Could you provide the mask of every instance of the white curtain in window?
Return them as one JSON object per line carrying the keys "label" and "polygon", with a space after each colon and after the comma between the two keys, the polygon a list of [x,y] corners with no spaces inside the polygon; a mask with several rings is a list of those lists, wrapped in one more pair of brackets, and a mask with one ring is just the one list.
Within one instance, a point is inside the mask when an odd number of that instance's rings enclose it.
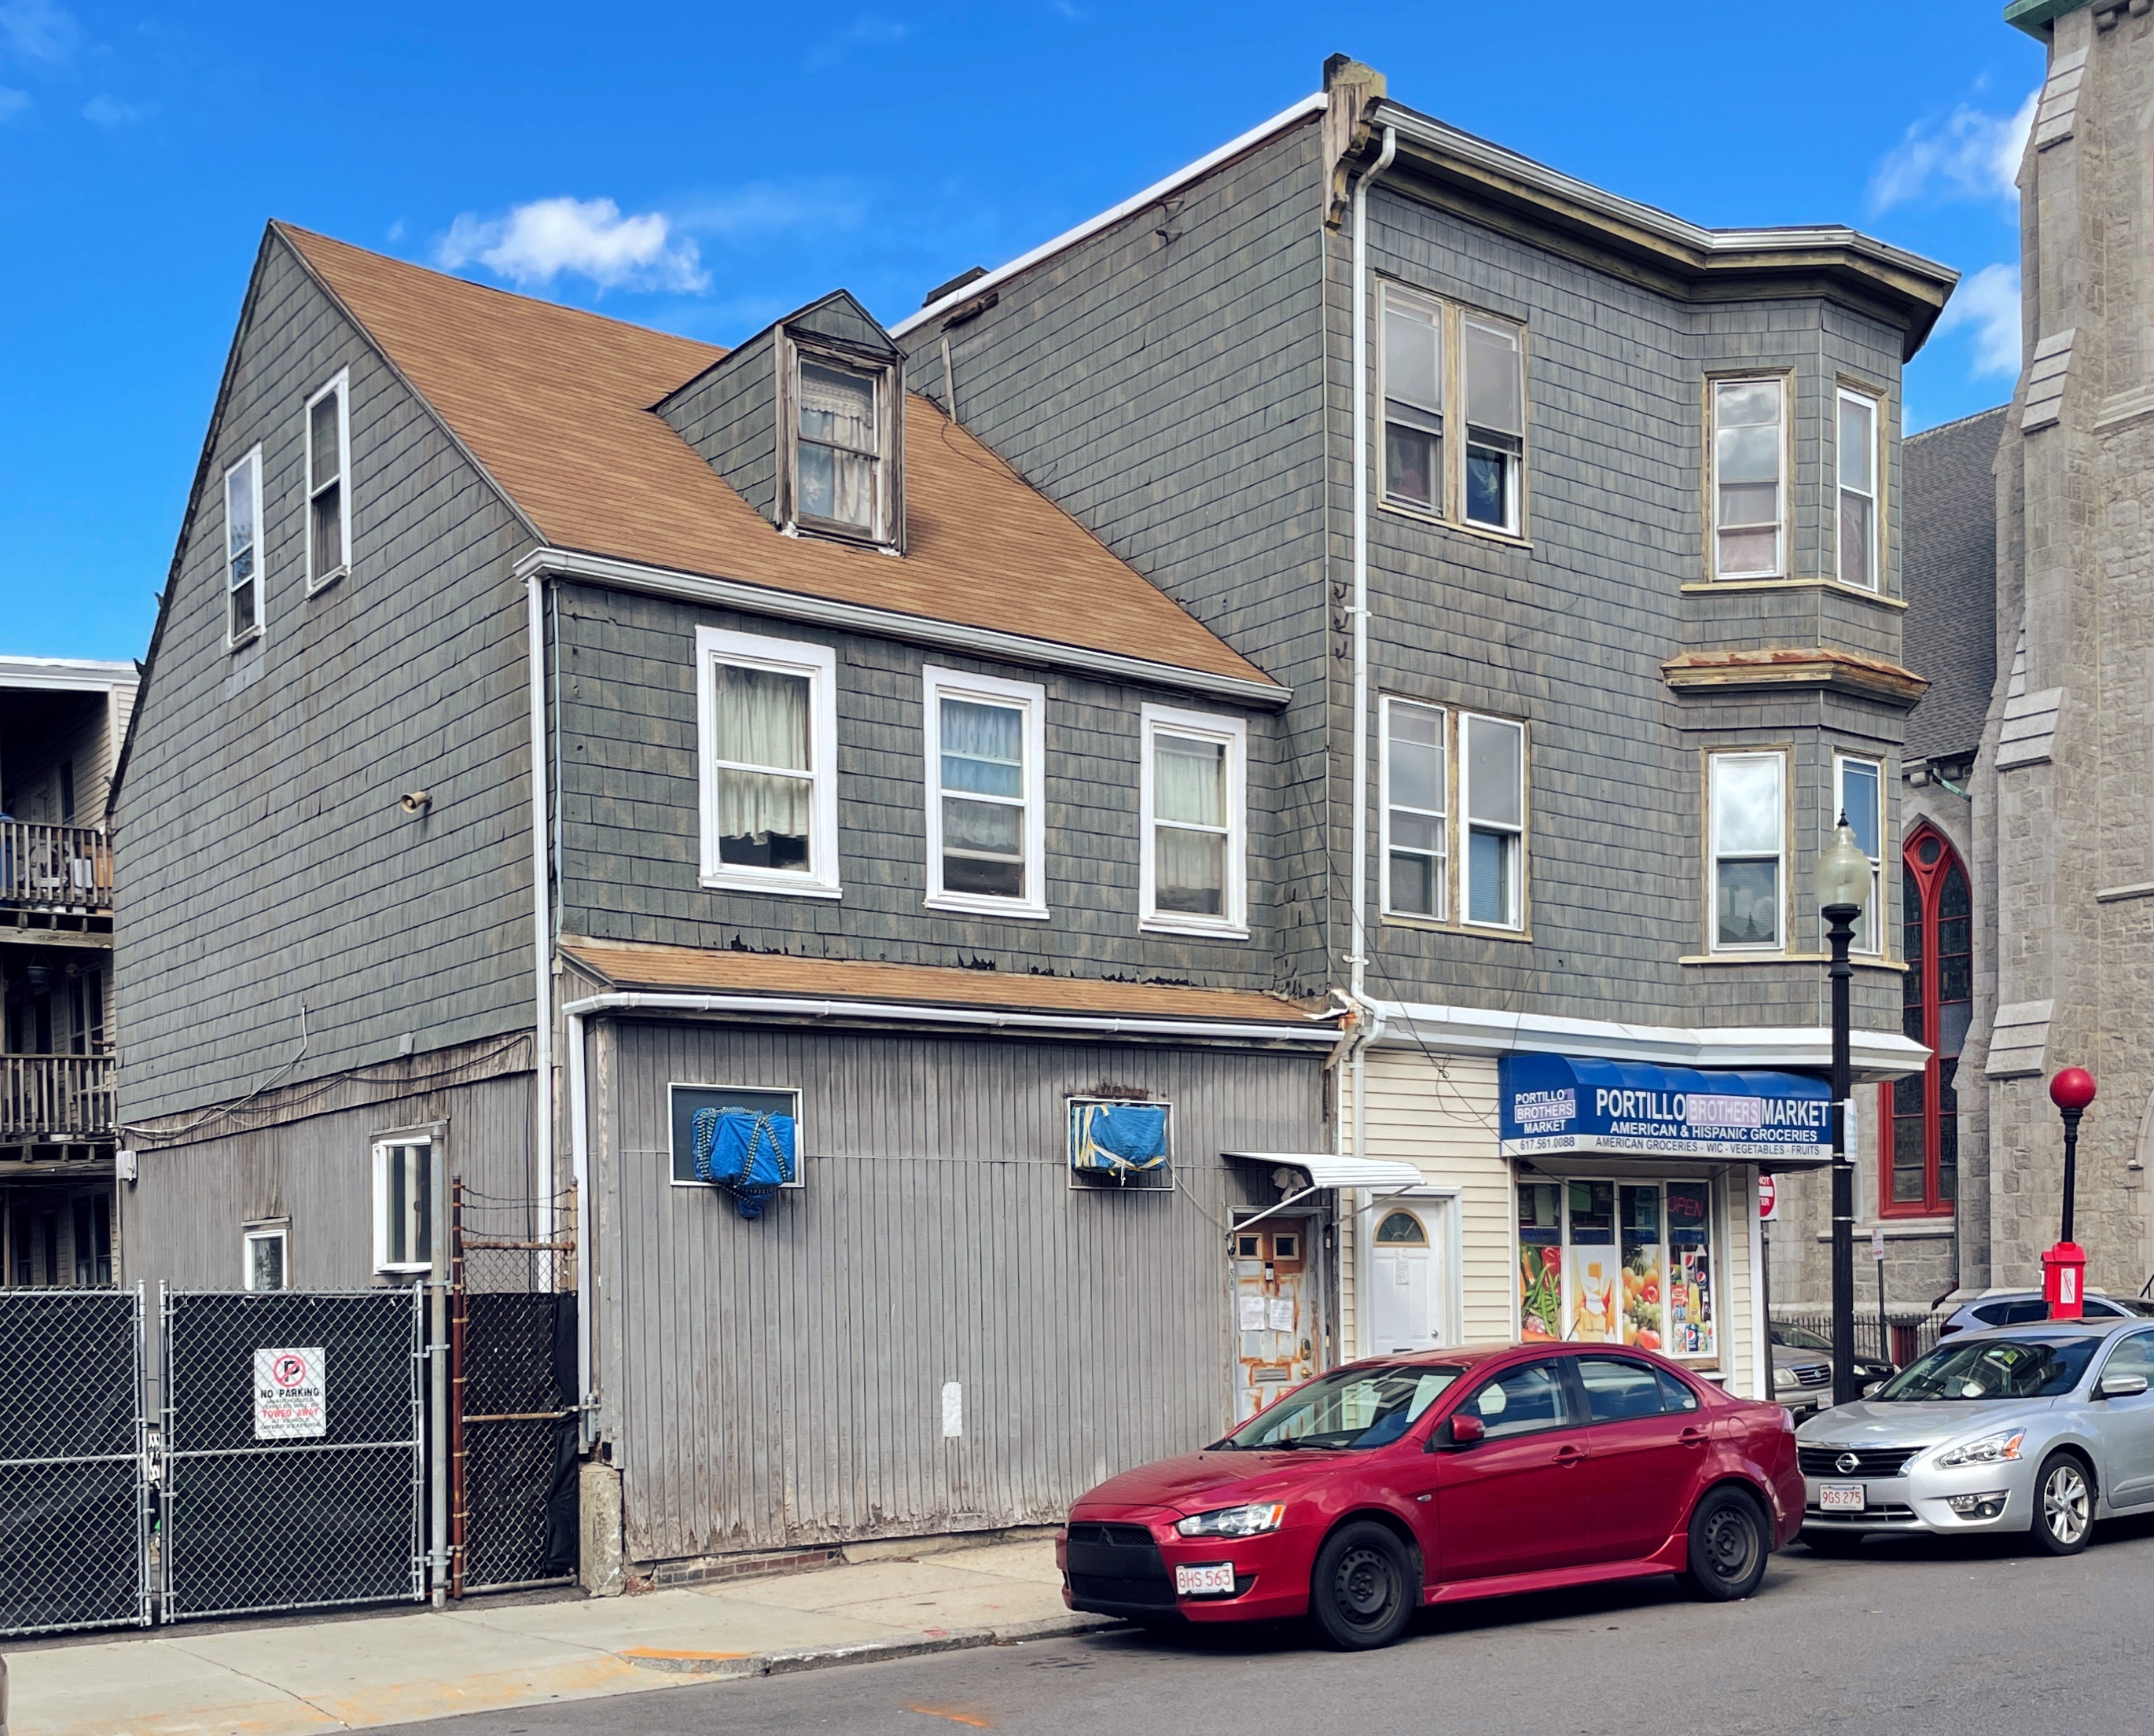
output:
{"label": "white curtain in window", "polygon": [[1224,767],[1226,751],[1224,743],[1162,736],[1156,743],[1154,775],[1155,814],[1160,820],[1222,828],[1227,824]]}
{"label": "white curtain in window", "polygon": [[877,448],[874,380],[865,375],[803,361],[800,370],[799,475],[801,512],[809,516],[867,528],[874,524],[875,454]]}
{"label": "white curtain in window", "polygon": [[1018,708],[944,697],[941,702],[939,725],[944,789],[1020,799],[1023,794],[1023,712]]}
{"label": "white curtain in window", "polygon": [[[1226,866],[1226,746],[1219,743],[1161,736],[1155,743],[1154,768],[1155,845],[1155,900],[1161,911],[1217,915],[1223,913]],[[1185,827],[1219,828],[1194,831]]]}
{"label": "white curtain in window", "polygon": [[814,783],[809,775],[780,776],[729,768],[733,766],[771,768],[804,774],[810,773],[809,720],[810,681],[805,677],[721,663],[716,670],[718,724],[717,758],[729,765],[720,779],[720,834],[765,842],[772,833],[804,839],[810,832]]}

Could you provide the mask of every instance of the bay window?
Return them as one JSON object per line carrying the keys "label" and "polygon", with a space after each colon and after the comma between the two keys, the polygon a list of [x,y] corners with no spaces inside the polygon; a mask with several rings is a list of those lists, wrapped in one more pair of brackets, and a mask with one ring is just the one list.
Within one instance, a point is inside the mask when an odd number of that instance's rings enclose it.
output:
{"label": "bay window", "polygon": [[1710,842],[1709,932],[1715,952],[1782,949],[1786,826],[1784,801],[1786,756],[1779,752],[1728,752],[1712,754],[1708,763],[1708,832]]}
{"label": "bay window", "polygon": [[1246,727],[1242,720],[1146,705],[1142,712],[1143,748],[1141,797],[1144,816],[1141,845],[1141,927],[1155,931],[1245,937]]}
{"label": "bay window", "polygon": [[260,546],[262,517],[262,456],[258,446],[225,474],[224,488],[227,600],[227,643],[235,648],[258,636],[262,631]]}
{"label": "bay window", "polygon": [[1839,577],[1842,582],[1872,590],[1878,586],[1878,407],[1876,399],[1844,389],[1838,396],[1837,442]]}
{"label": "bay window", "polygon": [[823,896],[839,896],[835,789],[835,658],[829,647],[705,627],[697,629],[702,862],[703,885]]}
{"label": "bay window", "polygon": [[932,907],[1001,916],[1047,917],[1044,872],[1044,687],[930,666],[924,672],[924,728],[927,779],[927,904]]}
{"label": "bay window", "polygon": [[1712,390],[1712,457],[1713,510],[1713,574],[1717,579],[1783,577],[1785,493],[1784,380],[1774,378],[1716,380]]}
{"label": "bay window", "polygon": [[1844,815],[1861,850],[1871,860],[1872,871],[1871,891],[1855,923],[1850,947],[1857,952],[1881,953],[1885,922],[1881,902],[1881,768],[1878,761],[1838,755],[1835,759],[1836,809],[1835,819]]}
{"label": "bay window", "polygon": [[1381,733],[1383,909],[1387,912],[1439,919],[1447,916],[1448,894],[1447,713],[1442,708],[1386,697],[1381,702]]}
{"label": "bay window", "polygon": [[1467,713],[1462,719],[1462,805],[1465,820],[1463,917],[1467,924],[1508,928],[1522,927],[1522,871],[1524,837],[1524,726],[1508,720]]}

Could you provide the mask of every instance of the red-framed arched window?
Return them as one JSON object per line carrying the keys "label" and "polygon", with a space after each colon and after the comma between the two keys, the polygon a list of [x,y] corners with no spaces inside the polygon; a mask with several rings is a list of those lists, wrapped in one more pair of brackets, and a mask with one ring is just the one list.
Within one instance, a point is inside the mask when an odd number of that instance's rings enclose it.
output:
{"label": "red-framed arched window", "polygon": [[1903,849],[1902,913],[1906,974],[1903,979],[1903,1031],[1933,1051],[1923,1071],[1881,1087],[1881,1213],[1888,1216],[1940,1215],[1952,1211],[1957,1191],[1957,1069],[1971,1016],[1973,993],[1972,911],[1970,886],[1964,865],[1944,835],[1925,820],[1908,836]]}

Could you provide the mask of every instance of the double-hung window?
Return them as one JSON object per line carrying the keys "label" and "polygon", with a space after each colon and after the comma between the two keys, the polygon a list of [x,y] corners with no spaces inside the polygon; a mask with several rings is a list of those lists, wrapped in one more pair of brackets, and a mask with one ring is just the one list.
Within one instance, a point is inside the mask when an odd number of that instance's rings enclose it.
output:
{"label": "double-hung window", "polygon": [[340,372],[309,401],[305,411],[307,514],[307,584],[311,590],[345,574],[350,565],[350,526],[348,372]]}
{"label": "double-hung window", "polygon": [[828,646],[700,626],[697,630],[702,876],[704,885],[833,897],[840,895],[836,837],[835,656]]}
{"label": "double-hung window", "polygon": [[789,423],[784,463],[784,520],[788,526],[849,539],[894,544],[899,541],[898,467],[900,394],[896,369],[860,355],[794,341],[789,335],[781,347]]}
{"label": "double-hung window", "polygon": [[1462,911],[1467,924],[1512,929],[1522,927],[1525,745],[1524,725],[1514,722],[1467,713],[1462,717],[1462,806],[1464,819]]}
{"label": "double-hung window", "polygon": [[1145,821],[1141,841],[1141,926],[1152,931],[1246,937],[1246,726],[1243,720],[1148,705],[1142,709],[1143,754],[1140,793]]}
{"label": "double-hung window", "polygon": [[1783,577],[1785,495],[1784,380],[1771,378],[1716,380],[1712,386],[1712,488],[1714,503],[1714,576],[1718,579]]}
{"label": "double-hung window", "polygon": [[1786,763],[1785,754],[1775,752],[1723,752],[1708,757],[1708,816],[1711,861],[1709,896],[1712,949],[1716,952],[1776,952],[1783,949],[1786,823],[1784,796]]}
{"label": "double-hung window", "polygon": [[1384,472],[1386,500],[1438,514],[1443,510],[1443,321],[1442,307],[1388,284],[1381,286],[1381,334],[1380,361],[1384,409]]}
{"label": "double-hung window", "polygon": [[1837,429],[1839,575],[1841,582],[1873,590],[1877,586],[1879,569],[1878,459],[1878,406],[1875,398],[1845,389],[1839,393]]}
{"label": "double-hung window", "polygon": [[1381,750],[1383,787],[1382,814],[1383,907],[1387,912],[1442,920],[1448,915],[1447,763],[1447,713],[1443,708],[1387,697],[1382,702]]}
{"label": "double-hung window", "polygon": [[224,486],[228,644],[235,647],[254,639],[263,631],[261,600],[262,454],[258,446],[225,473]]}
{"label": "double-hung window", "polygon": [[928,870],[926,903],[932,907],[998,916],[1044,918],[1044,687],[929,666],[924,671],[924,730],[928,788],[926,817]]}
{"label": "double-hung window", "polygon": [[1881,886],[1882,789],[1881,764],[1875,760],[1840,755],[1835,760],[1836,809],[1833,821],[1844,815],[1859,847],[1871,864],[1871,889],[1855,927],[1851,945],[1854,952],[1879,953],[1883,930],[1880,898]]}
{"label": "double-hung window", "polygon": [[1519,505],[1524,459],[1524,429],[1522,347],[1518,327],[1467,314],[1461,319],[1466,421],[1464,517],[1468,523],[1514,534],[1519,528]]}
{"label": "double-hung window", "polygon": [[373,1147],[374,1235],[375,1270],[384,1273],[410,1273],[431,1270],[432,1258],[432,1143],[426,1136],[392,1136],[377,1141]]}

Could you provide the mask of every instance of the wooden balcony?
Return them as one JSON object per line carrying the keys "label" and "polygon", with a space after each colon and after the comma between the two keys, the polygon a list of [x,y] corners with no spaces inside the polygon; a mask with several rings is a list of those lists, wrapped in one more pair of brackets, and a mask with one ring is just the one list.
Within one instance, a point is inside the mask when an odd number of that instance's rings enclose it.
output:
{"label": "wooden balcony", "polygon": [[110,1054],[0,1054],[0,1145],[83,1143],[110,1139],[115,1132],[115,1058]]}
{"label": "wooden balcony", "polygon": [[0,821],[0,907],[110,913],[113,907],[112,854],[105,834],[100,829],[11,821]]}

